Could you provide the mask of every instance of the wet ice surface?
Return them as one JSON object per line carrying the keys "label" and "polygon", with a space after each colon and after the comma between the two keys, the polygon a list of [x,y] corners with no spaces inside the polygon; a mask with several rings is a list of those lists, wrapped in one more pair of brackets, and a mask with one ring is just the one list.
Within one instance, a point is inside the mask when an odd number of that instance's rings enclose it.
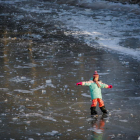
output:
{"label": "wet ice surface", "polygon": [[[95,139],[99,137],[105,139],[138,139],[140,134],[139,130],[140,98],[140,71],[139,60],[133,59],[129,56],[119,54],[106,50],[94,48],[85,44],[90,37],[89,35],[85,40],[85,34],[81,35],[78,39],[74,38],[72,33],[75,33],[75,29],[79,31],[78,27],[74,25],[70,28],[66,18],[75,13],[70,20],[72,24],[72,19],[76,19],[83,10],[82,8],[71,7],[64,5],[60,5],[53,3],[41,2],[35,1],[31,3],[24,0],[23,2],[15,1],[1,1],[1,7],[0,22],[2,23],[0,27],[1,36],[0,41],[0,94],[1,92],[0,101],[0,129],[1,139],[25,139],[29,140],[42,139]],[[98,107],[97,108],[99,115],[98,120],[94,119],[90,117],[90,106],[91,102],[88,87],[75,86],[76,82],[89,80],[92,76],[94,70],[98,70],[102,82],[113,85],[114,89],[104,89],[102,90],[104,102],[109,112],[109,117],[105,119],[101,119],[101,113]],[[96,17],[97,22],[103,22],[101,25],[108,24],[99,19],[106,14],[101,10],[99,10],[94,17]],[[130,44],[124,36],[125,40],[121,43],[125,47],[129,44],[131,48],[133,40],[130,39]],[[93,11],[84,9],[85,15],[80,15],[90,19],[88,13],[93,15]],[[95,47],[100,43],[96,37],[97,44],[93,39]],[[135,31],[130,35],[134,38]],[[138,33],[137,36],[139,36],[138,27],[135,27]],[[125,16],[125,13],[120,13],[120,15]],[[132,18],[138,19],[139,15]],[[134,47],[138,48],[139,44],[137,40],[138,45]],[[100,18],[96,16],[100,13]],[[118,23],[114,21],[114,26]],[[79,21],[79,28],[81,27]]]}

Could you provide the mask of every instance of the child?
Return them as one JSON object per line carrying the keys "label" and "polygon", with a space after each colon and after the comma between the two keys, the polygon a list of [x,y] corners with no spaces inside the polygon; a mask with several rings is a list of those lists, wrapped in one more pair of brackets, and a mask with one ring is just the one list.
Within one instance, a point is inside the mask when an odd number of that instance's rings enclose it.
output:
{"label": "child", "polygon": [[97,103],[97,101],[99,102],[99,106],[101,110],[103,113],[103,114],[107,114],[107,111],[105,107],[104,103],[102,99],[101,88],[112,88],[112,85],[108,85],[103,83],[99,80],[99,76],[96,70],[95,73],[93,75],[93,80],[88,81],[84,82],[80,82],[75,85],[89,86],[90,90],[90,94],[91,96],[92,102],[90,110],[91,110],[91,115],[97,115],[96,107]]}

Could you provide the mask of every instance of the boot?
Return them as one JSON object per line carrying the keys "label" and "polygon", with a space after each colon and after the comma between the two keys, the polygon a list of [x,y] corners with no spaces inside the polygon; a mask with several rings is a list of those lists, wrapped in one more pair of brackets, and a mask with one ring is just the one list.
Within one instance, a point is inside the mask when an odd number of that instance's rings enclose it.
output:
{"label": "boot", "polygon": [[105,106],[104,106],[100,107],[100,108],[103,113],[103,114],[107,114],[107,110],[106,110]]}
{"label": "boot", "polygon": [[97,115],[96,107],[92,107],[90,108],[91,112],[91,115]]}

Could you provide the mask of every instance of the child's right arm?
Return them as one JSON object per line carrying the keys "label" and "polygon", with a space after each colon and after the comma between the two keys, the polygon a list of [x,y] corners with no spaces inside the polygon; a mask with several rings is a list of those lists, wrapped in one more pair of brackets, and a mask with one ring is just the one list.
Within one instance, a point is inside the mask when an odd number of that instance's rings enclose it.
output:
{"label": "child's right arm", "polygon": [[89,86],[90,86],[93,81],[86,81],[84,82],[80,82],[76,83],[76,85]]}
{"label": "child's right arm", "polygon": [[82,85],[82,82],[78,82],[78,83],[75,84],[77,85]]}

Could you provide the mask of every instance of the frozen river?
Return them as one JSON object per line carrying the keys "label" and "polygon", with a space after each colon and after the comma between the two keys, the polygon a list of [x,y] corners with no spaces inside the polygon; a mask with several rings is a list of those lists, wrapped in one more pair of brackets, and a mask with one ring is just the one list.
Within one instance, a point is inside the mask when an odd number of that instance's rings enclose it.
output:
{"label": "frozen river", "polygon": [[[112,140],[110,139],[136,140],[140,139],[140,48],[140,14],[138,5],[132,5],[97,1],[92,4],[91,1],[70,5],[64,4],[63,0],[53,2],[39,1],[35,0],[30,2],[26,0],[13,0],[0,1],[0,94],[0,140],[53,140],[57,139],[66,140]],[[75,86],[77,82],[89,80],[96,69],[100,75],[100,79],[106,84],[113,85],[113,89],[102,89],[103,98],[106,107],[109,112],[109,117],[103,120],[101,112],[97,106],[99,116],[97,120],[90,117],[90,109],[91,101],[88,87]]]}

